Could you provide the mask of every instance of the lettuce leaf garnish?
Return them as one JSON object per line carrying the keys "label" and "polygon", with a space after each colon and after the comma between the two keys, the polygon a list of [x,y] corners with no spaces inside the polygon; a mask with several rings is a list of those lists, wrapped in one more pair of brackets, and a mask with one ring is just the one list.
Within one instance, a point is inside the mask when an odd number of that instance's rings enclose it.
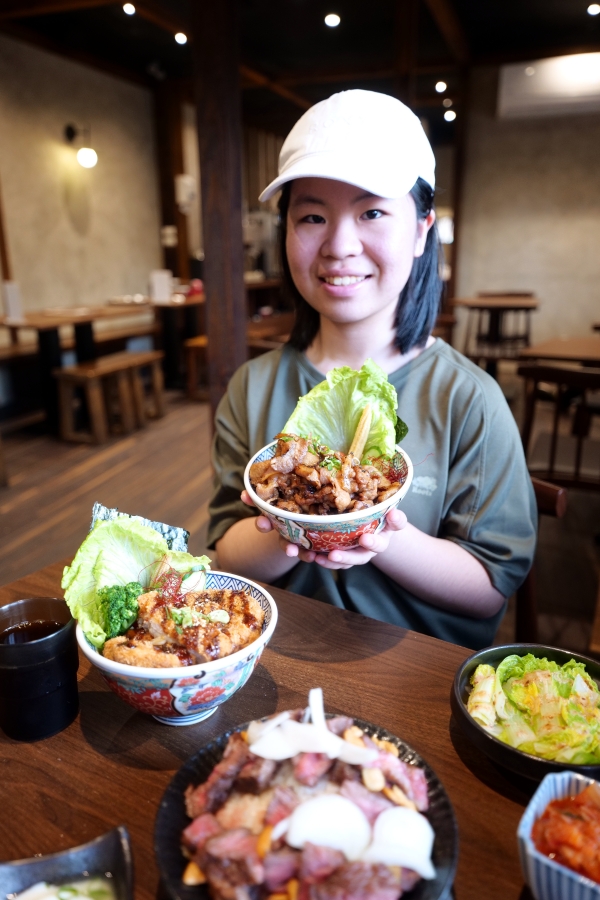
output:
{"label": "lettuce leaf garnish", "polygon": [[395,446],[408,432],[407,426],[397,416],[398,400],[396,390],[388,380],[386,373],[369,358],[358,372],[349,367],[335,368],[328,373],[325,380],[300,399],[292,415],[281,431],[306,437],[337,451],[348,452],[365,406],[370,403],[372,411],[371,427],[361,461],[365,463],[378,458],[392,458]]}
{"label": "lettuce leaf garnish", "polygon": [[109,630],[106,618],[105,606],[99,593],[100,589],[137,582],[147,591],[160,566],[166,565],[185,576],[191,572],[205,570],[210,567],[210,560],[207,556],[196,557],[182,551],[169,551],[165,538],[149,526],[143,525],[132,518],[120,517],[111,521],[98,521],[78,550],[71,566],[65,567],[61,584],[65,594],[65,599],[74,618],[78,620],[89,642],[99,648],[103,646]]}

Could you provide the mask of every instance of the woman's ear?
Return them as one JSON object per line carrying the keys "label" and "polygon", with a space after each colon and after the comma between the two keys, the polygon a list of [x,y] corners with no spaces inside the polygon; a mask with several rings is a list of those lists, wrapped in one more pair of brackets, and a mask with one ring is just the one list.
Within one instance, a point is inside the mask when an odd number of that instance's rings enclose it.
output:
{"label": "woman's ear", "polygon": [[426,217],[417,221],[417,228],[414,255],[415,257],[419,257],[423,254],[425,247],[427,236],[430,229],[433,225],[436,218],[436,214],[434,210],[431,210]]}

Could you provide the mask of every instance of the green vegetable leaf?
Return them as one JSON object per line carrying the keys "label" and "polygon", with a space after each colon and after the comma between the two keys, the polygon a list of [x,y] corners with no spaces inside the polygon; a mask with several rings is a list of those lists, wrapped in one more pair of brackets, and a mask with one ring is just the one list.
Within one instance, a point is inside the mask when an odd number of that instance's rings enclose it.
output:
{"label": "green vegetable leaf", "polygon": [[78,620],[89,641],[98,648],[102,647],[107,637],[105,626],[105,611],[99,589],[138,582],[144,589],[148,589],[158,568],[165,563],[181,574],[189,572],[193,566],[209,567],[210,560],[206,557],[195,557],[182,551],[169,551],[165,538],[149,526],[143,525],[132,518],[120,517],[111,521],[98,521],[78,550],[71,566],[65,567],[61,584],[72,615]]}
{"label": "green vegetable leaf", "polygon": [[327,374],[326,379],[299,400],[295,410],[282,431],[288,433],[303,435],[344,453],[348,452],[364,408],[368,402],[372,410],[372,422],[361,462],[366,463],[373,459],[381,457],[388,458],[393,455],[397,438],[397,395],[385,372],[369,358],[359,371],[346,367],[335,368]]}
{"label": "green vegetable leaf", "polygon": [[395,430],[395,436],[396,444],[399,444],[405,438],[408,433],[408,427],[404,421],[397,415]]}

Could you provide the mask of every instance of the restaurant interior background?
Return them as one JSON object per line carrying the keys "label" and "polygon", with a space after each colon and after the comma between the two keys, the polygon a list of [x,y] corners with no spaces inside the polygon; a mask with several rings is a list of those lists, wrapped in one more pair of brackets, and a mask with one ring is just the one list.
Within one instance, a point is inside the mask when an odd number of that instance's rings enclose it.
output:
{"label": "restaurant interior background", "polygon": [[[438,333],[463,350],[474,311],[452,301],[486,293],[532,295],[539,305],[530,316],[529,344],[582,337],[600,343],[591,328],[599,322],[600,240],[600,7],[585,0],[558,0],[546,5],[527,0],[374,0],[369,5],[355,0],[240,0],[222,0],[217,9],[183,0],[140,0],[133,5],[90,0],[0,0],[0,170],[3,280],[17,284],[23,315],[75,316],[113,301],[119,320],[107,316],[93,324],[98,353],[165,351],[166,416],[134,430],[123,427],[103,445],[59,441],[49,426],[37,358],[41,327],[16,327],[5,297],[4,326],[0,328],[0,423],[7,482],[0,490],[0,581],[6,582],[73,552],[84,537],[93,500],[188,527],[194,553],[202,548],[210,489],[210,411],[235,368],[247,356],[278,345],[289,328],[278,284],[275,205],[260,206],[256,195],[274,175],[282,139],[305,108],[339,90],[361,88],[390,92],[407,102],[423,121],[437,157],[437,203],[444,242],[444,305]],[[582,462],[588,484],[568,487],[568,508],[563,519],[542,517],[536,573],[541,640],[574,649],[587,650],[597,605],[600,564],[600,423],[593,397]],[[524,423],[524,388],[516,352],[493,367],[521,427]],[[570,434],[582,393],[575,390],[563,404],[556,481],[564,483],[577,440]],[[531,443],[531,466],[549,446],[553,418],[552,385],[544,384]],[[175,302],[133,304],[151,293],[149,273],[166,268],[173,273]],[[73,322],[58,325],[61,366],[74,365],[80,358]],[[195,279],[204,279],[204,291],[189,317],[176,308]],[[75,155],[85,145],[97,152],[97,165],[85,169]],[[186,391],[186,379],[193,356],[200,385]],[[499,636],[512,639],[514,606]],[[184,343],[196,334],[205,338],[189,351]]]}

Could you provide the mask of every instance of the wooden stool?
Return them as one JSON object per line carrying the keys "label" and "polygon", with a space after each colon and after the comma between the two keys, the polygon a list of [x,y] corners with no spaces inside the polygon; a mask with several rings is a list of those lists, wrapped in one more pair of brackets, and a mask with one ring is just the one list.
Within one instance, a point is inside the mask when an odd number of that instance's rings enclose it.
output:
{"label": "wooden stool", "polygon": [[[147,416],[144,392],[140,369],[150,365],[152,374],[152,389],[154,405],[153,416],[160,417],[164,415],[163,378],[161,364],[163,351],[147,351],[136,353],[124,352],[112,354],[73,366],[53,370],[58,381],[60,416],[60,433],[63,440],[104,443],[108,436],[107,399],[111,385],[115,386],[121,433],[130,433],[135,426],[144,427]],[[91,433],[75,430],[74,407],[74,395],[76,386],[84,390],[90,419]]]}
{"label": "wooden stool", "polygon": [[199,364],[203,361],[206,367],[205,359],[203,360],[208,343],[208,339],[206,335],[199,335],[185,340],[184,344],[186,352],[187,394],[190,399],[198,399],[198,390]]}

